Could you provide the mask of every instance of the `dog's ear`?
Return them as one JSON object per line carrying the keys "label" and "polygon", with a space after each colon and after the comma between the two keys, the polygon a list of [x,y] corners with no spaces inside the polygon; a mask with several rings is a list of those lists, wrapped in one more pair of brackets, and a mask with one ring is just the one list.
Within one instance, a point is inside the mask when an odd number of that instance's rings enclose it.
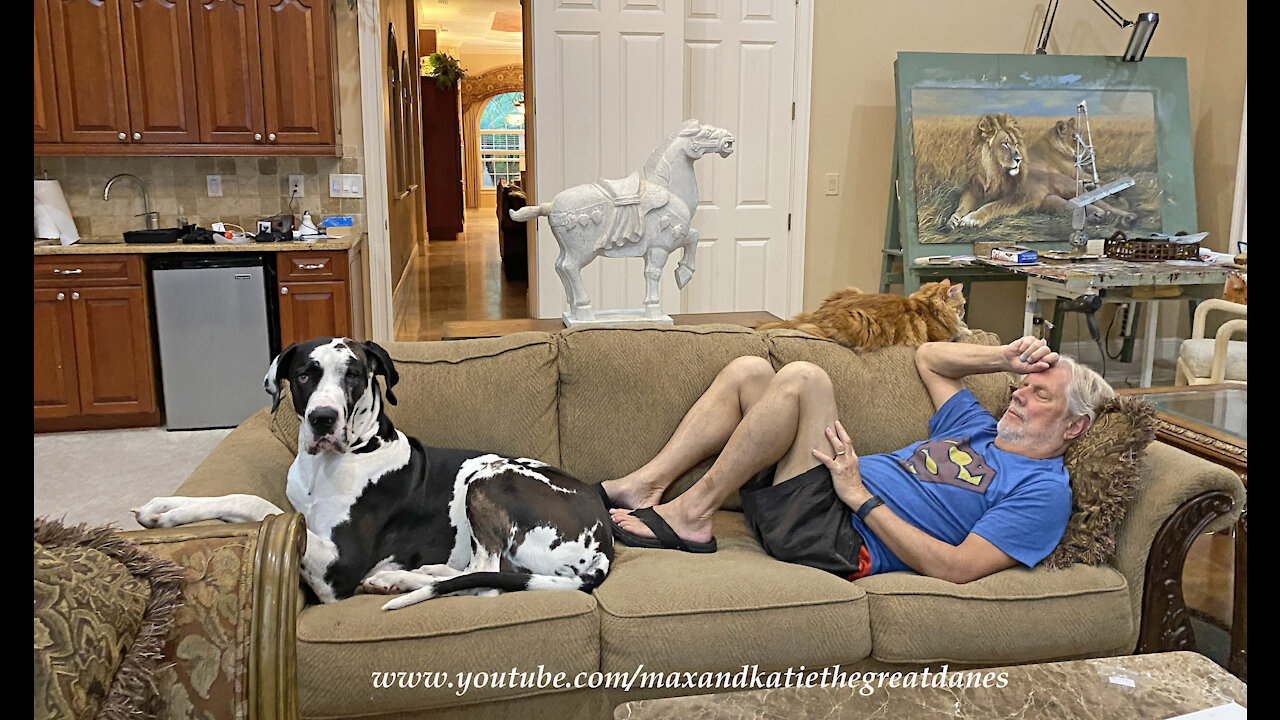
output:
{"label": "dog's ear", "polygon": [[374,374],[383,376],[387,401],[392,405],[396,405],[397,401],[391,389],[399,380],[398,374],[390,357],[385,349],[372,341],[366,341],[363,346],[370,360]]}
{"label": "dog's ear", "polygon": [[272,412],[276,411],[280,402],[281,388],[280,381],[284,380],[292,361],[297,344],[292,343],[273,359],[264,378],[264,390],[273,397]]}

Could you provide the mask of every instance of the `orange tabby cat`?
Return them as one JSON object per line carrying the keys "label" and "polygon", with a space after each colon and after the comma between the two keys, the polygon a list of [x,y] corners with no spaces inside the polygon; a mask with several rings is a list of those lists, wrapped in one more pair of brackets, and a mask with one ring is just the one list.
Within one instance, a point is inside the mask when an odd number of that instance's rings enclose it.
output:
{"label": "orange tabby cat", "polygon": [[790,328],[835,341],[850,348],[867,349],[896,345],[918,345],[932,341],[948,341],[971,332],[963,322],[965,301],[961,284],[952,285],[948,279],[923,285],[908,297],[889,294],[866,294],[854,287],[836,291],[827,297],[813,313],[800,313],[790,320],[766,323],[755,326],[757,330]]}

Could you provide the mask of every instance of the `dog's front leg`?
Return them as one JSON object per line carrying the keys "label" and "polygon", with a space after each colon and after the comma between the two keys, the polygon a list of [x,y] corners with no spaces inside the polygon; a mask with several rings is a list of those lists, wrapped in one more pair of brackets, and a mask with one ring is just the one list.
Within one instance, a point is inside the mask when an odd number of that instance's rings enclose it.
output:
{"label": "dog's front leg", "polygon": [[336,544],[308,529],[306,550],[302,559],[301,576],[322,603],[332,603],[338,599],[334,590],[325,580],[327,569],[337,559],[338,553]]}
{"label": "dog's front leg", "polygon": [[281,509],[263,498],[246,494],[234,494],[218,497],[164,497],[154,498],[138,508],[131,509],[139,524],[147,528],[164,528],[208,520],[219,520],[230,523],[245,522],[260,522],[268,515],[284,513]]}

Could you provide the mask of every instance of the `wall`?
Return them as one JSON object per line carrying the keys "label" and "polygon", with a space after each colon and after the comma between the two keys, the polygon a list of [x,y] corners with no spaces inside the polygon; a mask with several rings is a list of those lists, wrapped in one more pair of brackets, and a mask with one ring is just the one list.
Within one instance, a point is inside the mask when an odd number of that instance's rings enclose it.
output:
{"label": "wall", "polygon": [[[364,225],[365,199],[329,198],[328,174],[335,173],[364,174],[357,26],[355,14],[347,9],[345,2],[336,2],[334,16],[340,107],[339,128],[344,143],[340,157],[34,157],[35,176],[59,179],[81,238],[121,240],[123,231],[143,228],[141,198],[134,182],[122,181],[112,187],[111,201],[102,201],[103,188],[110,177],[121,172],[137,175],[147,186],[152,209],[160,213],[160,227],[173,227],[181,210],[190,221],[205,227],[218,220],[233,223],[255,233],[255,221],[286,210],[289,204],[288,175],[304,174],[304,197],[294,200],[294,211],[300,218],[304,210],[310,210],[317,225],[325,215],[353,215],[355,224]],[[207,197],[206,175],[222,175],[223,197]]]}
{"label": "wall", "polygon": [[[893,63],[898,51],[1033,54],[1046,6],[1013,0],[957,0],[945,3],[916,0],[888,3],[865,0],[815,0],[809,182],[806,214],[804,310],[812,310],[831,290],[851,285],[873,292],[878,286],[889,194],[895,120]],[[1132,20],[1141,11],[1161,14],[1148,56],[1183,56],[1187,58],[1197,208],[1200,230],[1210,232],[1206,246],[1224,251],[1228,241],[1247,66],[1246,1],[1240,0],[1206,3],[1195,0],[1151,0],[1116,8]],[[1047,50],[1054,55],[1120,55],[1130,32],[1118,28],[1093,2],[1061,2]],[[986,282],[969,288],[968,323],[973,327],[995,331],[1007,342],[1021,334],[1023,284]],[[1189,328],[1185,303],[1163,303],[1160,336],[1188,336]],[[841,195],[825,196],[826,173],[841,173]],[[1074,320],[1067,322],[1065,341],[1077,339]],[[1112,307],[1104,306],[1104,329]]]}
{"label": "wall", "polygon": [[416,109],[411,113],[412,120],[403,138],[409,155],[412,174],[411,186],[416,186],[402,197],[403,188],[396,187],[392,181],[396,156],[393,149],[393,136],[390,123],[389,84],[386,53],[389,39],[387,25],[394,27],[399,52],[408,52],[410,71],[414,75],[408,79],[414,90],[414,105],[418,106],[417,80],[418,34],[412,0],[383,0],[381,4],[383,24],[380,30],[380,71],[386,128],[386,145],[388,196],[388,216],[390,239],[391,281],[393,289],[398,285],[416,250],[425,239],[424,216],[426,212],[422,179],[423,171],[420,112]]}

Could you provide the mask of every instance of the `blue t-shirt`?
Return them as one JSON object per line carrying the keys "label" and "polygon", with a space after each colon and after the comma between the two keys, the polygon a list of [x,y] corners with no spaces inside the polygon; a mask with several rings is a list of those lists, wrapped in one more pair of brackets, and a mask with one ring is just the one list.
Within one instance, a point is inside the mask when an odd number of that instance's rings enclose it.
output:
{"label": "blue t-shirt", "polygon": [[[1022,564],[1032,567],[1049,554],[1061,539],[1071,512],[1070,482],[1062,458],[1032,459],[998,449],[994,444],[997,422],[966,388],[952,396],[929,421],[930,438],[893,453],[859,457],[859,468],[865,487],[904,521],[940,540],[958,546],[970,532],[979,535]],[[910,569],[853,513],[852,522],[865,541],[871,560],[871,574]]]}

